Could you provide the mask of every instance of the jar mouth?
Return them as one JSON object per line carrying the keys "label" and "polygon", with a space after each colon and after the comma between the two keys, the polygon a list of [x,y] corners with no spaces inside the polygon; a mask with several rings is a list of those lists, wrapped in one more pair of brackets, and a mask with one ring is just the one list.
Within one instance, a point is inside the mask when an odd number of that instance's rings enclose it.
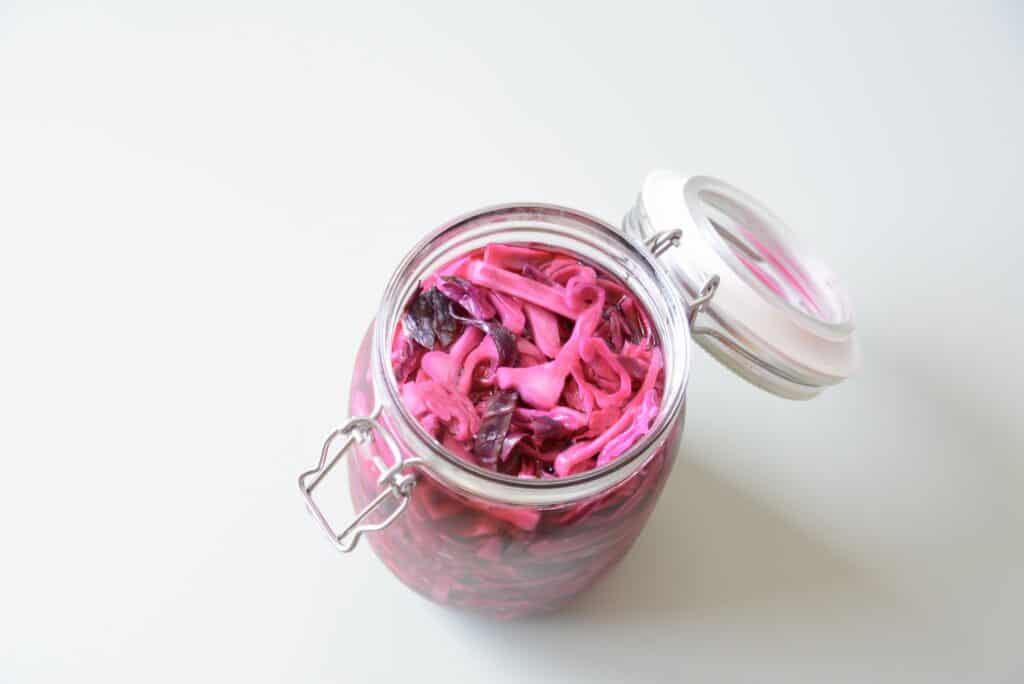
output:
{"label": "jar mouth", "polygon": [[[510,505],[551,506],[579,501],[614,487],[638,471],[661,446],[683,412],[691,358],[690,333],[684,299],[675,282],[649,251],[606,223],[588,214],[552,204],[516,203],[489,207],[465,214],[435,230],[414,247],[393,273],[384,294],[381,312],[375,322],[373,348],[373,377],[377,396],[384,398],[386,420],[394,413],[389,425],[433,478],[468,495]],[[494,242],[511,243],[532,243],[572,254],[603,269],[619,279],[647,310],[661,343],[665,361],[663,394],[657,417],[649,432],[633,447],[606,466],[582,474],[547,480],[529,480],[485,470],[452,454],[422,427],[401,401],[398,383],[391,369],[391,350],[395,331],[405,307],[424,277],[455,258]]]}

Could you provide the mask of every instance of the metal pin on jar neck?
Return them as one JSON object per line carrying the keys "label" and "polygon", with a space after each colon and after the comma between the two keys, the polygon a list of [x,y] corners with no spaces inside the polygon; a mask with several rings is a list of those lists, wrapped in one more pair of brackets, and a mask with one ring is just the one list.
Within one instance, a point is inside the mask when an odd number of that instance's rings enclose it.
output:
{"label": "metal pin on jar neck", "polygon": [[645,241],[645,245],[656,257],[662,254],[672,247],[676,247],[680,244],[683,234],[682,229],[674,229],[661,232],[654,235]]}

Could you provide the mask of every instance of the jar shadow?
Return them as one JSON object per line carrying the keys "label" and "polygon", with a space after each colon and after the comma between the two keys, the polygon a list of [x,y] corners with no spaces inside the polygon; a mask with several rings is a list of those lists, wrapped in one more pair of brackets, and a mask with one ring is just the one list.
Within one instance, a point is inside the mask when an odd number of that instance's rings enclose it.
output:
{"label": "jar shadow", "polygon": [[447,612],[443,622],[459,642],[505,653],[510,642],[526,652],[544,652],[543,671],[559,670],[593,677],[593,681],[635,681],[646,649],[655,643],[675,643],[683,633],[698,641],[709,632],[750,634],[758,644],[778,634],[806,634],[808,639],[825,629],[839,641],[863,628],[865,619],[882,619],[884,624],[906,625],[909,616],[919,610],[896,591],[767,504],[706,466],[686,460],[687,449],[713,458],[714,449],[687,441],[647,527],[630,553],[603,581],[557,612],[525,620],[502,622],[453,611]]}
{"label": "jar shadow", "polygon": [[[605,581],[565,608],[564,614],[589,622],[625,623],[681,614],[693,617],[745,612],[751,604],[787,597],[787,601],[818,600],[822,592],[878,595],[883,590],[866,572],[767,505],[704,466],[687,460],[685,451],[696,446],[686,445],[649,523],[632,551]],[[702,444],[700,453],[709,453]]]}
{"label": "jar shadow", "polygon": [[[871,574],[762,501],[703,465],[686,459],[688,450],[713,457],[713,447],[685,441],[673,472],[643,533],[622,562],[594,587],[556,612],[506,624],[517,634],[521,628],[562,629],[586,626],[638,627],[667,622],[741,618],[746,622],[770,625],[780,617],[780,605],[788,615],[814,618],[824,615],[840,617],[843,610],[858,611],[869,605],[888,612],[906,603]],[[467,614],[461,617],[479,629],[505,631],[491,621]]]}
{"label": "jar shadow", "polygon": [[869,573],[816,538],[807,530],[707,467],[686,459],[686,452],[713,454],[707,444],[684,444],[672,476],[635,548],[604,582],[566,607],[566,612],[589,622],[629,623],[633,621],[648,622],[661,616],[684,615],[690,619],[705,616],[727,617],[732,613],[748,615],[758,603],[774,604],[784,599],[788,612],[820,609],[823,595],[830,601],[846,596],[858,602],[869,597],[877,601],[889,593]]}

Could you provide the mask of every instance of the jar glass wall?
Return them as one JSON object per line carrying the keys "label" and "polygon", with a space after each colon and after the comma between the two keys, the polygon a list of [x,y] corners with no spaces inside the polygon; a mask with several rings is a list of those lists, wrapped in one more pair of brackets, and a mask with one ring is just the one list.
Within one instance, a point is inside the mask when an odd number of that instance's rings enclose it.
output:
{"label": "jar glass wall", "polygon": [[[638,537],[671,471],[683,429],[685,387],[689,364],[689,337],[685,304],[671,281],[647,252],[598,220],[560,207],[524,205],[481,211],[458,220],[421,242],[399,268],[387,290],[376,322],[366,334],[357,357],[350,394],[351,415],[379,415],[379,422],[394,438],[404,460],[415,460],[417,482],[404,511],[387,527],[366,536],[386,566],[407,585],[432,600],[501,617],[516,617],[554,609],[596,582],[623,557]],[[527,242],[570,252],[611,273],[628,287],[650,314],[665,356],[664,387],[659,414],[646,437],[609,466],[576,477],[530,482],[488,472],[445,452],[401,405],[389,361],[394,330],[406,302],[421,278],[439,264],[491,242]],[[381,492],[380,465],[391,466],[393,457],[383,440],[371,440],[357,447],[349,459],[349,483],[355,510],[363,510]],[[375,513],[381,520],[389,514],[386,508]]]}

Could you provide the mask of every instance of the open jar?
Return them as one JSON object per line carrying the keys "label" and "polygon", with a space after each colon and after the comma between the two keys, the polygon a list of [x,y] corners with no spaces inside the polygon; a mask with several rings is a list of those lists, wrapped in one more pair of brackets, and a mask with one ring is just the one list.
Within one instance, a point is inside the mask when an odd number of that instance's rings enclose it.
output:
{"label": "open jar", "polygon": [[[515,204],[484,209],[459,218],[432,233],[410,251],[388,282],[379,311],[357,354],[350,393],[350,419],[326,439],[318,466],[300,475],[298,484],[311,513],[337,548],[347,553],[365,536],[382,561],[405,585],[438,602],[510,619],[556,608],[599,580],[628,552],[647,520],[672,469],[683,428],[692,341],[697,342],[742,377],[775,394],[790,398],[808,398],[847,377],[857,362],[851,308],[834,275],[800,246],[781,222],[756,200],[719,180],[657,171],[649,176],[621,231],[595,218],[568,208],[537,204]],[[450,452],[421,425],[402,400],[391,362],[395,330],[422,280],[456,258],[495,243],[538,246],[574,256],[620,281],[646,310],[661,347],[664,365],[660,406],[644,437],[612,462],[587,472],[553,479],[523,479],[484,469]],[[313,490],[346,454],[355,517],[338,532],[313,499]]]}

